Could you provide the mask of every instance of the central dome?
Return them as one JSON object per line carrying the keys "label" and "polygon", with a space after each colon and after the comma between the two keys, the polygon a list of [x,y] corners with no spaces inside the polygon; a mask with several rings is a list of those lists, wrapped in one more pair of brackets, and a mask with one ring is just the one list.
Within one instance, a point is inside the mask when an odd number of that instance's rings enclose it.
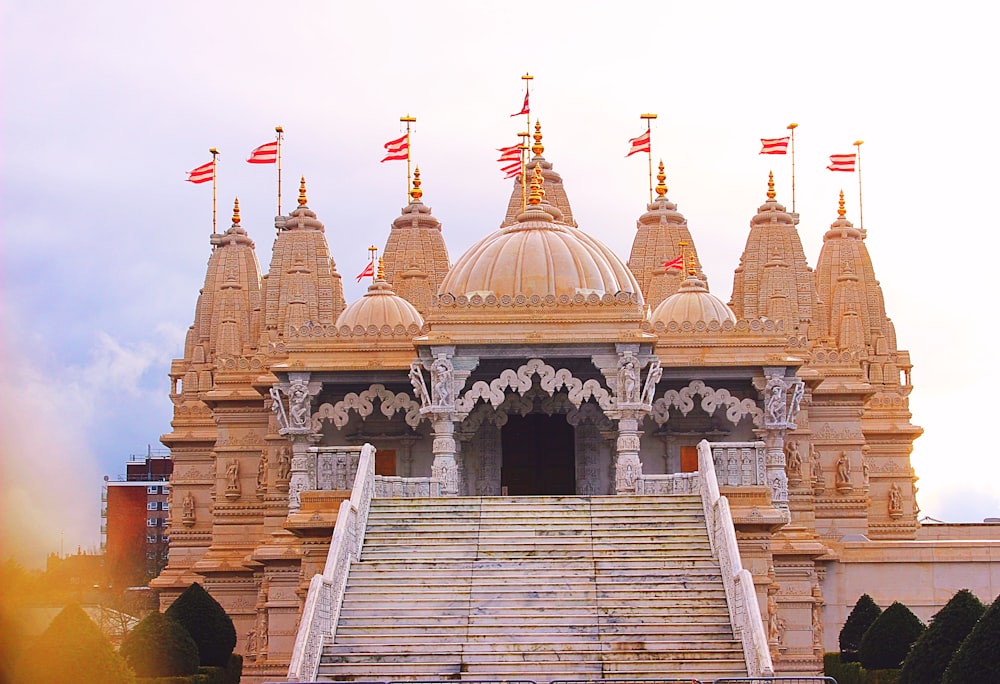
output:
{"label": "central dome", "polygon": [[456,296],[539,296],[612,295],[626,293],[641,297],[637,281],[623,262],[607,247],[578,229],[552,222],[558,209],[542,205],[530,207],[518,217],[518,222],[488,236],[470,248],[453,266],[442,283],[438,293]]}

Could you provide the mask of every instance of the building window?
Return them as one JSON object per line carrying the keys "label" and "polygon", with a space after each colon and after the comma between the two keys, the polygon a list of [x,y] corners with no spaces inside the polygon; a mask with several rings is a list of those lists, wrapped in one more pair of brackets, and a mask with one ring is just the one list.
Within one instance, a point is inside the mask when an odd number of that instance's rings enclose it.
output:
{"label": "building window", "polygon": [[157,494],[158,492],[158,487],[154,485],[152,486],[147,486],[147,494]]}
{"label": "building window", "polygon": [[147,521],[147,526],[150,527],[158,527],[159,525],[159,519],[155,518],[148,518]]}
{"label": "building window", "polygon": [[148,544],[155,544],[157,540],[157,536],[155,535],[147,535],[146,540]]}
{"label": "building window", "polygon": [[162,535],[161,538],[162,543],[166,543],[168,544],[170,540],[168,535]]}
{"label": "building window", "polygon": [[158,507],[157,502],[153,501],[147,503],[147,510],[152,511],[158,510]]}
{"label": "building window", "polygon": [[169,507],[169,502],[167,501],[163,501],[165,502],[161,502],[161,510],[167,511],[170,510]]}

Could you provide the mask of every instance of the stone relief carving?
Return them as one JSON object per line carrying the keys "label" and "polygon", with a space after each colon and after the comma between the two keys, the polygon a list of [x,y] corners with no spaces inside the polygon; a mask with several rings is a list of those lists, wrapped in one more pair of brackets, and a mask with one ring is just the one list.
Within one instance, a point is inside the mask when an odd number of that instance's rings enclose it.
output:
{"label": "stone relief carving", "polygon": [[271,409],[276,416],[281,429],[287,429],[289,426],[289,420],[280,391],[277,387],[270,387],[270,395],[272,399]]}
{"label": "stone relief carving", "polygon": [[654,397],[657,385],[662,376],[663,370],[661,366],[659,358],[654,356],[651,360],[649,369],[643,389],[641,397],[641,403],[646,404],[651,404]]}
{"label": "stone relief carving", "polygon": [[268,470],[268,460],[267,451],[263,449],[258,463],[257,480],[257,490],[264,490],[267,488]]}
{"label": "stone relief carving", "polygon": [[278,456],[277,471],[276,475],[279,482],[287,482],[289,480],[291,472],[291,456],[290,447],[284,444],[279,450]]}
{"label": "stone relief carving", "polygon": [[744,417],[750,416],[755,426],[763,427],[763,412],[752,399],[740,399],[733,396],[726,388],[713,389],[700,380],[694,380],[688,386],[678,390],[669,390],[660,398],[652,402],[652,416],[657,425],[662,425],[668,421],[670,408],[675,408],[685,416],[694,409],[695,404],[694,395],[702,396],[700,407],[711,416],[720,407],[726,407],[726,418],[736,426]]}
{"label": "stone relief carving", "polygon": [[182,500],[182,523],[188,527],[194,524],[196,520],[196,509],[194,497],[190,491],[187,491]]}
{"label": "stone relief carving", "polygon": [[319,432],[324,421],[330,421],[339,429],[347,424],[352,410],[364,419],[374,413],[374,400],[378,399],[380,403],[380,411],[385,417],[390,418],[399,411],[405,412],[404,422],[415,430],[422,418],[420,414],[420,405],[404,392],[394,393],[378,382],[360,393],[347,393],[342,400],[333,404],[323,403],[312,417],[312,431]]}
{"label": "stone relief carving", "polygon": [[848,491],[852,489],[850,480],[851,470],[851,466],[849,458],[846,452],[841,451],[837,462],[836,479],[836,485],[838,490],[843,491]]}
{"label": "stone relief carving", "polygon": [[409,374],[410,382],[414,389],[415,395],[423,408],[431,405],[431,400],[423,374],[422,369],[422,365],[418,360],[411,363]]}
{"label": "stone relief carving", "polygon": [[450,409],[454,407],[454,368],[452,362],[443,355],[439,355],[433,362],[431,366],[431,400],[433,405]]}
{"label": "stone relief carving", "polygon": [[239,468],[239,460],[233,457],[229,462],[226,469],[226,481],[227,479],[226,492],[227,497],[233,495],[240,495]]}
{"label": "stone relief carving", "polygon": [[783,425],[787,420],[786,390],[784,381],[780,378],[772,376],[768,378],[765,393],[765,403],[766,425],[771,426]]}
{"label": "stone relief carving", "polygon": [[308,381],[301,379],[292,379],[289,384],[288,394],[289,398],[288,425],[289,428],[306,428],[310,412],[310,407],[311,399],[308,387]]}
{"label": "stone relief carving", "polygon": [[626,352],[619,362],[617,378],[618,384],[618,393],[617,398],[619,403],[637,403],[639,399],[639,375],[638,362],[635,356],[632,352]]}
{"label": "stone relief carving", "polygon": [[897,483],[892,483],[889,490],[888,510],[890,515],[895,518],[902,516],[902,494],[901,489]]}
{"label": "stone relief carving", "polygon": [[490,382],[478,381],[456,401],[456,407],[459,411],[467,413],[473,410],[477,401],[481,399],[498,408],[506,399],[505,389],[513,389],[517,394],[525,395],[532,387],[532,377],[538,375],[541,389],[550,395],[562,388],[566,388],[568,401],[578,408],[586,400],[594,398],[603,409],[608,410],[612,404],[610,393],[596,379],[582,381],[574,377],[570,371],[564,368],[557,370],[535,357],[516,370],[506,369],[501,372],[498,377]]}
{"label": "stone relief carving", "polygon": [[802,458],[799,442],[796,440],[790,440],[786,445],[786,456],[787,470],[790,481],[801,482]]}

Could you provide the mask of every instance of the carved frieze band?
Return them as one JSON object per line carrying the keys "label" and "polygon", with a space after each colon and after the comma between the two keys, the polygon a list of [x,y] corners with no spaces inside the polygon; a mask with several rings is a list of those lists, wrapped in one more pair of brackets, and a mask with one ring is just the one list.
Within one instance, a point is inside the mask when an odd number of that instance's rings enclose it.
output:
{"label": "carved frieze band", "polygon": [[351,411],[355,411],[363,419],[374,413],[374,403],[376,399],[380,401],[380,412],[389,419],[398,412],[404,412],[406,424],[415,429],[421,420],[420,405],[410,395],[404,392],[395,393],[376,382],[360,393],[349,393],[341,400],[334,404],[324,403],[312,416],[312,428],[314,432],[321,431],[324,420],[331,422],[339,429],[348,423]]}
{"label": "carved frieze band", "polygon": [[720,407],[726,407],[726,418],[736,426],[746,415],[751,417],[755,426],[763,427],[764,413],[753,399],[741,399],[733,396],[726,388],[714,389],[699,380],[694,380],[688,386],[678,390],[669,390],[661,397],[652,403],[652,416],[658,425],[662,425],[668,421],[670,409],[675,408],[685,416],[695,408],[695,395],[701,396],[701,407],[708,415],[712,415]]}
{"label": "carved frieze band", "polygon": [[597,380],[591,379],[584,381],[574,377],[570,371],[564,368],[557,370],[540,359],[535,358],[530,360],[516,370],[506,369],[500,373],[498,377],[490,382],[477,381],[457,402],[458,411],[469,412],[474,408],[477,401],[481,399],[496,407],[501,406],[505,400],[505,389],[511,389],[524,396],[531,388],[533,376],[538,375],[541,389],[550,395],[563,388],[567,389],[569,402],[578,409],[584,401],[593,398],[604,410],[611,409],[612,399],[608,391]]}

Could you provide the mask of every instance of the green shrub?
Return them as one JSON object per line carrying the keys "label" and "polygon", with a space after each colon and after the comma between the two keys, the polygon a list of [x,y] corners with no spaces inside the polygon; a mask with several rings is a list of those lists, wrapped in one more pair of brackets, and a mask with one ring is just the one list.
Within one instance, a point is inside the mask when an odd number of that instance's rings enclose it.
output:
{"label": "green shrub", "polygon": [[876,670],[862,670],[865,674],[865,684],[898,684],[901,670],[897,669],[878,669]]}
{"label": "green shrub", "polygon": [[177,622],[158,612],[154,612],[146,616],[125,638],[118,651],[140,677],[159,677],[182,676],[194,674],[199,670],[199,653],[196,643],[184,627]]}
{"label": "green shrub", "polygon": [[995,681],[1000,671],[1000,596],[998,596],[982,616],[962,643],[949,664],[942,679],[943,684],[963,684],[971,682],[982,682]]}
{"label": "green shrub", "polygon": [[968,635],[986,610],[985,605],[966,588],[958,592],[931,619],[929,627],[916,641],[903,663],[900,684],[940,684],[943,674],[962,642]]}
{"label": "green shrub", "polygon": [[858,651],[858,660],[866,670],[898,669],[908,653],[912,645],[925,629],[923,624],[903,603],[893,602],[871,625],[862,638]]}
{"label": "green shrub", "polygon": [[854,607],[844,623],[839,636],[839,641],[841,661],[845,663],[857,661],[857,652],[864,634],[875,620],[882,614],[881,609],[868,594],[863,594],[857,601]]}
{"label": "green shrub", "polygon": [[15,681],[36,684],[64,684],[68,682],[99,682],[103,684],[133,684],[136,680],[134,674],[123,658],[114,651],[111,644],[79,606],[69,605],[55,617],[51,624],[23,654],[18,666]]}
{"label": "green shrub", "polygon": [[237,642],[236,633],[232,621],[217,601],[208,594],[198,583],[194,583],[183,592],[165,612],[166,616],[179,622],[189,633],[197,645],[201,666],[226,667]]}
{"label": "green shrub", "polygon": [[839,653],[826,653],[824,656],[824,674],[835,679],[838,684],[867,684],[864,669],[856,662],[843,662]]}

